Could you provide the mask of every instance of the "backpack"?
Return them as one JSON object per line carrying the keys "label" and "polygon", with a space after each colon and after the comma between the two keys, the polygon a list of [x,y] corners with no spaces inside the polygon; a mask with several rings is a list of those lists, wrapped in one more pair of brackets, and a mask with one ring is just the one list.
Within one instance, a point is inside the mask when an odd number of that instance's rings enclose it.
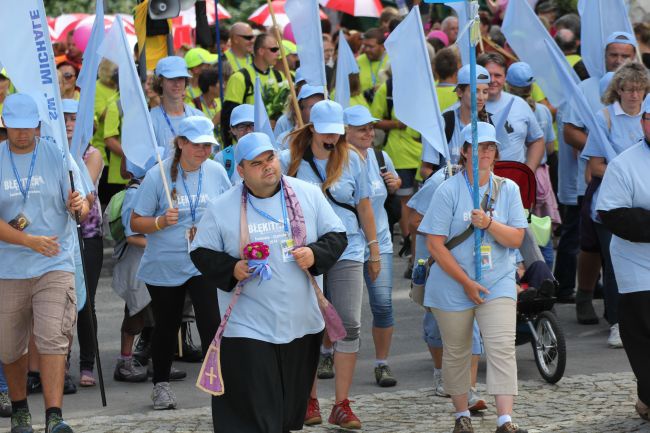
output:
{"label": "backpack", "polygon": [[[241,68],[240,71],[244,77],[245,85],[245,90],[243,98],[241,102],[242,104],[246,103],[247,98],[254,95],[254,84],[251,77],[250,72],[247,68]],[[281,83],[283,80],[281,73],[275,69],[271,69],[277,83]]]}
{"label": "backpack", "polygon": [[[401,203],[399,197],[394,194],[388,193],[387,197],[384,203],[384,207],[387,213],[389,226],[391,228],[400,220],[401,216]],[[377,163],[379,167],[380,173],[386,169],[386,164],[384,156],[382,151],[376,148],[373,148],[376,157]]]}
{"label": "backpack", "polygon": [[234,171],[234,144],[223,149],[223,162],[229,178],[231,178]]}
{"label": "backpack", "polygon": [[138,180],[131,180],[127,187],[112,196],[104,212],[104,220],[109,229],[104,231],[107,239],[115,241],[118,245],[126,240],[125,230],[121,216],[123,204],[127,189],[139,187],[140,181]]}

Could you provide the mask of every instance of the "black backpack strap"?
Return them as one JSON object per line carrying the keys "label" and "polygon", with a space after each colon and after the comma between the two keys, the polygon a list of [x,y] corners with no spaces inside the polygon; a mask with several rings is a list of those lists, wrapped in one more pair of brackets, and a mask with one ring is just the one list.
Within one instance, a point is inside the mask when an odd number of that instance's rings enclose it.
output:
{"label": "black backpack strap", "polygon": [[383,167],[385,168],[386,164],[385,159],[383,153],[383,151],[379,149],[373,147],[373,150],[375,154],[376,158],[380,170],[380,172]]}
{"label": "black backpack strap", "polygon": [[449,110],[442,114],[445,124],[445,135],[448,144],[450,142],[454,132],[455,126],[455,110]]}
{"label": "black backpack strap", "polygon": [[275,70],[277,69],[272,69],[272,71],[274,75],[275,79],[278,84],[282,82],[283,81],[283,77],[280,71]]}
{"label": "black backpack strap", "polygon": [[387,118],[390,119],[392,118],[392,112],[394,104],[393,103],[393,83],[392,78],[388,78],[386,82],[387,91],[386,93],[387,113]]}
{"label": "black backpack strap", "polygon": [[241,104],[245,104],[248,97],[252,96],[254,93],[254,87],[250,73],[248,69],[247,68],[243,68],[238,72],[241,72],[244,77],[245,86],[245,90],[243,98]]}
{"label": "black backpack strap", "polygon": [[[337,201],[333,196],[329,188],[325,189],[325,193],[330,200],[331,201],[338,206],[351,212],[355,215],[355,216],[360,227],[361,226],[359,217],[357,209],[355,207],[348,204]],[[304,155],[303,154],[303,159],[308,162],[311,168],[320,180],[323,184],[325,181],[321,175],[314,161],[313,155],[311,149],[307,148]]]}

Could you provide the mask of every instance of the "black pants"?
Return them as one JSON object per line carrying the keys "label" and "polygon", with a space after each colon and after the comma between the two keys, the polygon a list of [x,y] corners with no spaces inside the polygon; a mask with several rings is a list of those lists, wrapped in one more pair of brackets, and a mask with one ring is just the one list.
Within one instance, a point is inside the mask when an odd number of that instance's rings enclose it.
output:
{"label": "black pants", "polygon": [[568,296],[572,294],[576,284],[577,258],[579,251],[579,228],[580,214],[578,205],[562,205],[562,223],[561,236],[557,248],[557,254],[555,264],[554,276],[559,285],[557,296]]}
{"label": "black pants", "polygon": [[620,334],[629,362],[637,380],[637,386],[638,398],[645,404],[650,406],[650,313],[650,291],[642,291],[640,292],[621,294],[619,300]]}
{"label": "black pants", "polygon": [[320,345],[322,333],[310,334],[286,344],[273,344],[262,341],[244,338],[223,338],[221,348],[221,365],[225,391],[224,395],[212,398],[212,414],[215,433],[282,433],[302,429],[309,395],[317,369]]}
{"label": "black pants", "polygon": [[97,332],[97,321],[95,309],[95,297],[103,261],[103,241],[102,237],[96,237],[92,238],[84,238],[83,252],[86,268],[86,283],[88,296],[84,307],[78,314],[77,326],[78,340],[80,351],[80,370],[87,370],[92,371],[94,367],[95,356],[94,349],[94,342],[95,336],[91,331],[91,325],[89,311],[91,311],[95,332]]}
{"label": "black pants", "polygon": [[220,321],[220,315],[216,288],[203,275],[192,277],[179,287],[164,287],[146,284],[152,299],[151,306],[155,322],[152,339],[153,383],[168,382],[171,367],[177,343],[177,334],[182,321],[185,296],[188,292],[196,313],[196,321],[203,352],[205,354],[218,328]]}
{"label": "black pants", "polygon": [[618,324],[619,320],[618,307],[620,297],[613,267],[610,254],[610,246],[612,235],[608,228],[602,224],[593,222],[601,250],[603,281],[603,288],[605,312],[605,316],[610,325]]}

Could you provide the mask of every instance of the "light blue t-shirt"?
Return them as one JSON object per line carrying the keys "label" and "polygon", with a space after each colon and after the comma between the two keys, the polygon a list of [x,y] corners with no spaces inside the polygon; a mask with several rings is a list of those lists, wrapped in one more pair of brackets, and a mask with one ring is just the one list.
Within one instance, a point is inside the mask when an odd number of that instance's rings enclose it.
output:
{"label": "light blue t-shirt", "polygon": [[[180,169],[175,183],[176,191],[176,206],[180,210],[178,223],[147,235],[147,245],[138,270],[137,278],[151,285],[172,287],[181,285],[190,278],[200,274],[190,259],[186,235],[188,230],[199,222],[208,204],[216,200],[216,198],[231,187],[224,168],[219,164],[211,160],[206,160],[198,170],[188,173],[185,181],[190,197],[188,198],[182,179],[182,173]],[[133,211],[140,216],[157,216],[164,215],[168,208],[168,204],[159,167],[154,165],[148,172],[138,190],[137,202]],[[196,218],[193,224],[190,208],[190,198],[195,204],[201,171],[202,171],[201,193],[196,210]],[[163,164],[170,189],[174,188],[170,175],[171,159],[166,159]]]}
{"label": "light blue t-shirt", "polygon": [[573,148],[564,141],[564,112],[561,108],[556,115],[556,123],[558,130],[558,192],[557,197],[559,202],[565,205],[577,205],[577,182],[576,173],[578,169],[578,158]]}
{"label": "light blue t-shirt", "polygon": [[280,134],[286,131],[291,131],[295,126],[286,113],[283,113],[277,121],[275,126],[274,133],[276,140],[280,135]]}
{"label": "light blue t-shirt", "polygon": [[[393,245],[389,227],[387,213],[384,206],[388,193],[386,186],[380,172],[378,163],[374,150],[368,149],[365,164],[368,172],[369,188],[369,194],[374,214],[377,235],[377,239],[379,243],[380,254],[393,254]],[[392,161],[386,152],[382,151],[387,169],[390,172],[396,177],[398,176]],[[370,257],[369,247],[365,248],[365,261]]]}
{"label": "light blue t-shirt", "polygon": [[[632,116],[625,113],[618,102],[609,105],[596,113],[596,125],[606,137],[608,137],[614,151],[617,155],[636,143],[643,138],[643,132],[640,121],[642,112]],[[597,134],[589,134],[581,158],[588,159],[591,157],[599,157],[606,158],[606,153],[603,143],[599,142]],[[599,223],[600,219],[596,211],[596,204],[600,187],[594,193],[591,209],[591,218]],[[608,124],[603,110],[608,110],[611,127]]]}
{"label": "light blue t-shirt", "polygon": [[[237,185],[243,181],[239,174],[237,170],[237,165],[234,159],[234,147],[233,147],[231,155],[233,159],[229,162],[232,166],[232,173],[229,178],[232,185]],[[222,150],[215,155],[213,159],[215,161],[222,165],[226,169],[226,163],[224,151]],[[236,144],[231,145],[236,146]]]}
{"label": "light blue t-shirt", "polygon": [[532,110],[525,100],[519,97],[503,91],[498,101],[487,101],[486,106],[487,111],[496,115],[508,106],[510,100],[514,98],[505,126],[508,133],[508,142],[501,143],[499,150],[499,159],[503,161],[517,161],[522,163],[526,162],[527,145],[530,143],[543,137],[543,133]]}
{"label": "light blue t-shirt", "polygon": [[[446,180],[446,168],[441,168],[430,176],[419,190],[411,197],[407,203],[407,207],[414,210],[419,214],[424,216],[432,201],[433,196],[438,187]],[[428,259],[430,254],[426,245],[426,236],[417,233],[416,238],[415,254],[414,263],[417,263],[419,259]]]}
{"label": "light blue t-shirt", "polygon": [[[37,138],[33,171],[27,199],[24,200],[14,173],[10,156],[12,156],[20,180],[25,190],[34,152],[10,155],[9,145],[7,141],[0,143],[0,218],[8,223],[21,214],[29,220],[29,225],[24,229],[25,233],[36,236],[57,236],[61,251],[55,257],[47,257],[26,247],[0,242],[0,252],[3,262],[0,268],[0,279],[25,279],[41,276],[47,272],[60,270],[74,273],[75,271],[76,225],[66,207],[69,186],[68,161],[59,146],[51,140]],[[87,195],[77,165],[70,159],[76,188],[82,196]]]}
{"label": "light blue t-shirt", "polygon": [[284,131],[276,135],[276,140],[274,144],[274,147],[280,151],[289,149],[289,141],[288,136],[293,130],[293,128]]}
{"label": "light blue t-shirt", "polygon": [[[272,272],[272,279],[267,281],[254,280],[244,286],[237,304],[233,309],[224,336],[229,337],[251,338],[276,344],[284,344],[308,334],[317,333],[323,329],[324,324],[313,289],[305,273],[292,261],[284,262],[280,244],[288,237],[282,224],[271,221],[254,210],[252,206],[283,222],[280,191],[268,199],[259,199],[249,194],[252,204],[247,204],[247,222],[251,242],[263,242],[270,247],[269,265]],[[240,205],[243,185],[239,184],[211,203],[200,222],[192,248],[206,248],[227,253],[233,257],[240,257]],[[319,237],[330,232],[344,232],[345,228],[318,188],[295,178],[285,177],[295,193],[305,216],[307,244],[317,241]],[[233,292],[218,290],[219,304],[224,312],[230,302]],[[322,288],[322,275],[316,280]]]}
{"label": "light blue t-shirt", "polygon": [[150,109],[150,115],[158,149],[162,159],[166,159],[173,154],[173,141],[178,133],[180,123],[185,117],[194,116],[206,116],[203,112],[195,108],[185,104],[185,115],[181,116],[167,116],[172,127],[171,129],[164,115],[163,110],[161,105]]}
{"label": "light blue t-shirt", "polygon": [[[338,202],[347,204],[356,208],[360,201],[365,198],[369,198],[370,191],[367,168],[359,155],[354,150],[348,150],[349,163],[343,170],[341,177],[329,188],[332,195]],[[348,240],[348,246],[339,260],[350,260],[360,262],[365,262],[366,238],[354,214],[350,210],[342,208],[328,199],[334,211],[344,223]],[[319,187],[323,184],[319,177],[313,170],[308,162],[302,159],[296,177]],[[314,158],[315,163],[321,177],[325,179],[326,171],[327,160],[321,160]],[[290,160],[290,151],[283,151],[280,156],[283,170],[286,173]]]}
{"label": "light blue t-shirt", "polygon": [[137,202],[137,197],[139,186],[134,187],[129,187],[126,189],[121,212],[121,217],[122,223],[124,227],[124,232],[126,237],[137,235],[139,234],[132,231],[130,223],[132,212],[134,209]]}
{"label": "light blue t-shirt", "polygon": [[[650,211],[650,184],[647,177],[650,172],[650,146],[643,140],[625,151],[609,163],[601,186],[596,208],[605,211],[620,208],[642,208]],[[650,243],[639,243],[627,241],[613,234],[610,246],[611,257],[619,292],[624,293],[630,293],[642,291],[650,291]]]}
{"label": "light blue t-shirt", "polygon": [[[436,191],[418,230],[423,233],[445,236],[448,240],[462,233],[469,225],[471,220],[472,200],[463,172],[452,177],[441,185]],[[485,297],[487,301],[502,297],[516,299],[515,268],[510,249],[498,244],[490,234],[485,232],[482,244],[491,246],[492,268],[483,271],[480,284],[489,290],[490,294]],[[441,269],[437,263],[432,266],[426,284],[424,305],[447,311],[462,311],[476,306],[467,296],[462,286]],[[492,215],[494,220],[512,227],[521,228],[528,228],[518,186],[509,179],[504,179]],[[475,279],[474,262],[474,240],[472,235],[450,252],[470,278]],[[482,198],[488,190],[489,182],[479,189]]]}
{"label": "light blue t-shirt", "polygon": [[[593,77],[579,83],[578,86],[583,93],[587,102],[593,113],[596,113],[604,107],[601,101],[599,79]],[[585,178],[585,173],[587,162],[582,158],[578,158],[578,169],[576,175],[576,184],[577,196],[584,196],[587,186]],[[585,123],[580,114],[575,104],[568,104],[566,115],[563,120],[564,123],[568,123],[579,128],[586,128]]]}

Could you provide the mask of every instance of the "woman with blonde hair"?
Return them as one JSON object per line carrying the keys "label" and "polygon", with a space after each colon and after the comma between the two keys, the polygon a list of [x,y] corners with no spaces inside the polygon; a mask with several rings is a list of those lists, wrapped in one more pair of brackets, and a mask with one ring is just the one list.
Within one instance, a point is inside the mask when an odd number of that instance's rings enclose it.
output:
{"label": "woman with blonde hair", "polygon": [[[328,421],[343,428],[360,429],[362,424],[351,409],[348,398],[360,344],[361,308],[363,288],[363,270],[365,249],[369,248],[368,271],[371,281],[376,280],[381,268],[381,259],[373,211],[369,198],[368,176],[364,163],[358,153],[346,142],[342,107],[335,102],[326,100],[316,103],[311,110],[310,123],[290,134],[290,151],[282,153],[282,165],[288,175],[319,185],[332,206],[345,225],[348,239],[348,246],[337,262],[325,275],[324,290],[341,317],[347,333],[344,339],[334,344],[334,365],[336,370],[335,387],[335,403]],[[306,426],[322,423],[316,391],[316,383],[314,383],[305,418]]]}

